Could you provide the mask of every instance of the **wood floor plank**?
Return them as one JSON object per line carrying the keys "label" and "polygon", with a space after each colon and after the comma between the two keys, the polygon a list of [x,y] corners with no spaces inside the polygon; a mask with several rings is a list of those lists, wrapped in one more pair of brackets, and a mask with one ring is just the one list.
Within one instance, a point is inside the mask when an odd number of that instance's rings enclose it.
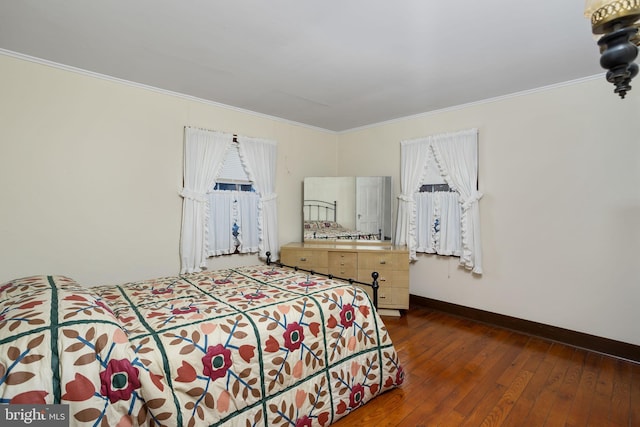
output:
{"label": "wood floor plank", "polygon": [[[472,383],[473,387],[468,390],[453,409],[464,416],[470,415],[474,408],[483,396],[491,389],[495,383],[495,378],[492,378],[492,373],[504,366],[505,360],[494,370],[494,366],[499,363],[500,357],[508,348],[507,340],[511,333],[510,331],[501,331],[501,333],[495,335],[483,351],[479,353],[465,366],[465,370],[469,371],[472,375]],[[508,359],[511,355],[506,356]]]}
{"label": "wood floor plank", "polygon": [[[631,384],[632,370],[630,365],[619,360],[615,360],[615,366],[613,384],[613,392],[611,401],[610,420],[613,425],[626,426],[629,421],[629,417],[631,402]],[[634,402],[639,405],[640,402]]]}
{"label": "wood floor plank", "polygon": [[526,337],[520,334],[512,333],[508,335],[503,343],[504,347],[502,354],[498,357],[493,359],[496,361],[490,364],[487,360],[488,369],[483,373],[481,381],[454,409],[459,413],[465,416],[465,423],[462,425],[478,425],[484,419],[504,393],[506,387],[496,382],[507,367],[511,365],[526,344]]}
{"label": "wood floor plank", "polygon": [[516,402],[533,376],[533,373],[525,370],[521,370],[509,387],[484,419],[480,425],[482,427],[488,427],[501,426],[504,422]]}
{"label": "wood floor plank", "polygon": [[570,409],[567,415],[566,424],[567,427],[573,427],[586,426],[588,422],[589,416],[591,409],[591,403],[595,394],[595,390],[598,374],[598,368],[600,360],[603,356],[599,354],[588,352],[585,358],[578,388]]}
{"label": "wood floor plank", "polygon": [[590,415],[588,421],[588,425],[595,426],[603,426],[616,427],[611,422],[609,417],[614,385],[615,359],[607,357],[601,357],[598,369],[598,378],[596,383],[595,392],[591,405]]}
{"label": "wood floor plank", "polygon": [[527,418],[535,425],[542,426],[546,424],[548,418],[554,416],[550,412],[556,398],[558,389],[564,380],[565,375],[569,367],[570,361],[575,349],[567,346],[553,344],[548,354],[549,361],[553,366],[542,387],[542,389],[537,396],[536,401]]}
{"label": "wood floor plank", "polygon": [[[535,402],[536,392],[535,388],[528,384],[516,401],[508,415],[503,422],[503,426],[521,427],[522,426]],[[528,344],[523,351],[530,353],[526,363],[523,365],[523,370],[534,373],[538,372],[538,369],[544,360],[551,346],[550,342],[537,338],[531,338]]]}
{"label": "wood floor plank", "polygon": [[454,401],[451,394],[458,393],[462,390],[472,390],[474,382],[473,378],[474,374],[469,362],[476,356],[486,351],[489,344],[497,342],[483,334],[476,334],[472,337],[466,334],[467,343],[462,343],[459,351],[450,353],[448,358],[441,361],[439,372],[435,373],[426,392],[430,398],[423,403],[419,413],[406,420],[409,425],[411,422],[436,423],[436,420],[426,414],[439,414],[450,411],[452,407],[446,409],[438,406],[442,403],[450,403]]}
{"label": "wood floor plank", "polygon": [[[495,406],[496,402],[503,396],[507,388],[494,382],[490,387],[482,387],[484,393],[482,396],[477,402],[470,413],[464,414],[464,421],[460,426],[471,427],[476,427],[480,425],[490,413]],[[460,412],[457,408],[455,412]]]}
{"label": "wood floor plank", "polygon": [[[487,360],[495,359],[503,352],[504,347],[500,345],[502,341],[483,333],[483,336],[477,339],[469,348],[468,356],[457,365],[449,368],[455,371],[456,378],[455,382],[449,380],[436,378],[434,382],[448,384],[447,390],[441,394],[438,398],[431,400],[423,406],[427,411],[421,411],[425,417],[424,422],[428,425],[437,425],[441,419],[443,414],[451,414],[448,423],[462,423],[464,416],[453,409],[483,380],[482,372]],[[507,335],[507,330],[502,332]]]}
{"label": "wood floor plank", "polygon": [[640,364],[630,364],[630,368],[632,372],[632,376],[630,386],[630,401],[629,426],[640,426]]}
{"label": "wood floor plank", "polygon": [[[509,386],[515,379],[524,369],[525,364],[528,362],[536,345],[538,345],[542,341],[535,342],[529,337],[522,336],[526,339],[526,343],[523,349],[510,366],[506,368],[500,376],[497,381],[500,385]],[[547,343],[544,351],[546,352],[548,345]]]}
{"label": "wood floor plank", "polygon": [[567,416],[577,392],[581,377],[584,363],[586,356],[586,351],[581,349],[575,349],[572,357],[568,364],[567,370],[563,381],[557,389],[555,394],[555,398],[546,421],[545,427],[565,426]]}
{"label": "wood floor plank", "polygon": [[335,423],[336,427],[359,426],[444,427],[472,426],[511,427],[530,427],[640,426],[640,365],[627,361],[553,342],[413,305],[402,317],[384,319],[406,373],[404,385],[380,396]]}
{"label": "wood floor plank", "polygon": [[518,400],[515,404],[513,409],[505,421],[506,424],[511,426],[532,426],[539,427],[543,425],[546,420],[547,411],[546,408],[535,407],[541,392],[546,384],[558,360],[557,354],[561,347],[554,343],[549,348],[533,373],[534,374],[532,378]]}

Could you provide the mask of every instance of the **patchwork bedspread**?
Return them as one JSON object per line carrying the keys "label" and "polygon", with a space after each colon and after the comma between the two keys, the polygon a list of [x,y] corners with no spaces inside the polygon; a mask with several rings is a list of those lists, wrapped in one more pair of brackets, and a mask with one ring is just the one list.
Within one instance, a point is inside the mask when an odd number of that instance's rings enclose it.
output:
{"label": "patchwork bedspread", "polygon": [[120,286],[84,287],[63,276],[35,276],[0,284],[0,403],[69,403],[71,425],[266,426],[325,426],[346,415],[379,394],[402,383],[405,375],[386,330],[363,289],[339,281],[263,265],[128,283]]}

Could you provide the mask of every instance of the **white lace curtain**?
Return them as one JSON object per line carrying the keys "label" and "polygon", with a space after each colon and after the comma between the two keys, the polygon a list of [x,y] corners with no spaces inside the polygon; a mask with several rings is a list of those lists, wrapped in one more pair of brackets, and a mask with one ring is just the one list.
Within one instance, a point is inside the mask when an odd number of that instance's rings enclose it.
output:
{"label": "white lace curtain", "polygon": [[438,192],[421,192],[415,194],[417,218],[416,231],[416,252],[420,252],[451,256],[462,256],[462,242],[460,229],[461,221],[461,207],[458,192],[440,191]]}
{"label": "white lace curtain", "polygon": [[411,259],[415,260],[418,248],[416,228],[418,211],[416,200],[425,173],[429,155],[434,155],[439,173],[447,184],[458,194],[460,206],[460,235],[461,240],[460,263],[477,274],[482,274],[482,258],[480,232],[480,222],[478,201],[482,194],[476,190],[478,157],[477,150],[477,128],[465,131],[443,134],[401,142],[401,193],[399,197],[398,217],[394,243],[408,246]]}
{"label": "white lace curtain", "polygon": [[273,141],[257,138],[238,136],[239,152],[241,160],[250,179],[254,183],[254,187],[260,196],[258,207],[259,256],[266,259],[266,252],[270,251],[272,260],[277,260],[279,247],[277,213],[277,195],[275,191],[275,186],[277,151],[277,144]]}
{"label": "white lace curtain", "polygon": [[[185,133],[184,187],[180,193],[183,198],[183,210],[180,248],[181,262],[181,274],[201,271],[206,265],[206,258],[209,252],[208,247],[209,202],[208,196],[221,170],[226,151],[233,142],[233,135],[225,133],[187,127]],[[258,223],[260,256],[265,257],[268,250],[276,255],[278,249],[277,230],[277,218],[275,186],[276,156],[277,147],[275,142],[252,138],[238,137],[241,160],[260,197],[258,213]]]}
{"label": "white lace curtain", "polygon": [[185,140],[184,185],[180,194],[183,198],[183,207],[180,252],[181,256],[181,274],[200,271],[206,266],[207,242],[206,236],[209,211],[209,207],[207,194],[213,186],[222,166],[228,146],[233,140],[233,135],[193,128],[185,128]]}
{"label": "white lace curtain", "polygon": [[[253,192],[245,191],[224,191],[214,190],[209,195],[209,202],[212,207],[208,221],[208,256],[217,256],[225,254],[233,254],[237,248],[240,253],[255,253],[259,251],[258,213],[259,195]],[[230,224],[234,224],[236,228],[231,227]]]}

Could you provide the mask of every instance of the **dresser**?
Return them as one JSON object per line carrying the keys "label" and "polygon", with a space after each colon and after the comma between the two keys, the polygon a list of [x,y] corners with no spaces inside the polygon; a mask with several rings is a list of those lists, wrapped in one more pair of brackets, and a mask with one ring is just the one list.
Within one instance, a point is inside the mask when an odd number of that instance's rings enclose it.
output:
{"label": "dresser", "polygon": [[[375,271],[379,273],[378,307],[386,309],[409,309],[409,256],[407,247],[382,244],[318,243],[290,243],[281,247],[280,256],[280,261],[287,265],[294,266],[324,274],[331,274],[337,277],[356,280],[367,283],[372,283],[371,273]],[[371,297],[373,292],[370,287],[364,287]]]}

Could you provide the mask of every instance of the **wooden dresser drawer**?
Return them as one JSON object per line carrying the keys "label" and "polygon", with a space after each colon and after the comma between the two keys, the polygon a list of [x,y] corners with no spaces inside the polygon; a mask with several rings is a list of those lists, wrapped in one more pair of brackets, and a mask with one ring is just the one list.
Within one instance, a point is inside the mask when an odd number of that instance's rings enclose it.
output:
{"label": "wooden dresser drawer", "polygon": [[359,269],[358,272],[358,276],[357,280],[368,283],[372,282],[371,272],[376,271],[379,273],[378,281],[380,288],[387,287],[401,288],[407,291],[409,287],[409,270],[365,270]]}
{"label": "wooden dresser drawer", "polygon": [[[409,306],[409,294],[407,289],[395,288],[391,287],[385,288],[378,288],[378,304],[380,308],[395,309],[407,309]],[[368,293],[371,300],[373,300],[373,292],[371,287],[360,286]]]}
{"label": "wooden dresser drawer", "polygon": [[285,249],[283,246],[280,256],[282,263],[292,266],[296,266],[301,268],[313,270],[326,273],[328,265],[328,251],[321,251],[298,249]]}
{"label": "wooden dresser drawer", "polygon": [[358,254],[354,252],[328,252],[328,261],[329,273],[338,277],[345,278],[351,278],[356,279],[358,272]]}
{"label": "wooden dresser drawer", "polygon": [[379,271],[383,269],[395,270],[404,269],[408,269],[409,265],[409,259],[407,253],[394,253],[376,252],[362,253],[359,254],[358,263],[359,269],[367,269],[373,271]]}
{"label": "wooden dresser drawer", "polygon": [[409,304],[409,294],[407,289],[395,288],[391,287],[387,288],[380,287],[378,292],[379,306],[388,308],[397,309],[404,309],[408,308]]}

